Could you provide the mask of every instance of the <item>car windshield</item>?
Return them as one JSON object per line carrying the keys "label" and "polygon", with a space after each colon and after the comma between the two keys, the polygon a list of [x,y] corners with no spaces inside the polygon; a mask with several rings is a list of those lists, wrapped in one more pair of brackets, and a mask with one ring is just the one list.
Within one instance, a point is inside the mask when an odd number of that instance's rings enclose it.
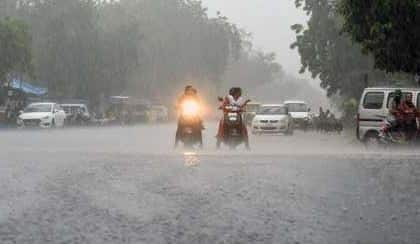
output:
{"label": "car windshield", "polygon": [[307,105],[302,103],[292,103],[287,105],[289,109],[289,112],[307,112]]}
{"label": "car windshield", "polygon": [[261,107],[259,111],[258,110],[258,114],[265,115],[287,115],[288,113],[287,108],[285,107]]}
{"label": "car windshield", "polygon": [[50,104],[31,104],[33,105],[29,105],[24,111],[26,113],[44,112],[50,112],[52,107],[52,105]]}
{"label": "car windshield", "polygon": [[63,110],[67,113],[69,114],[72,113],[82,112],[86,112],[86,108],[83,106],[79,106],[75,105],[77,106],[66,105],[62,105]]}

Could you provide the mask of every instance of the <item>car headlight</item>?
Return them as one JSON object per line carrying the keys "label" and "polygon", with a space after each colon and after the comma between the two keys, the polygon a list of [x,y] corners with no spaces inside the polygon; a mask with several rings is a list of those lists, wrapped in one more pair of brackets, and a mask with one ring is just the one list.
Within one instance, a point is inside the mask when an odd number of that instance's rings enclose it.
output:
{"label": "car headlight", "polygon": [[46,116],[41,119],[46,120],[50,119],[50,116]]}
{"label": "car headlight", "polygon": [[18,117],[17,119],[17,123],[22,124],[20,123],[24,123],[23,122],[22,118]]}

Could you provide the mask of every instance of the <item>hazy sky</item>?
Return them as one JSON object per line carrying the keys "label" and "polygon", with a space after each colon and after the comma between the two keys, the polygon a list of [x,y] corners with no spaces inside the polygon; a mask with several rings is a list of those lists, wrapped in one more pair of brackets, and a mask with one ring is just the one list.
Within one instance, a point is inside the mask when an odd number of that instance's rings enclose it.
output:
{"label": "hazy sky", "polygon": [[[209,13],[214,14],[217,10],[230,19],[230,21],[252,33],[255,47],[265,51],[272,51],[276,53],[281,64],[288,73],[298,76],[298,72],[300,67],[300,61],[296,50],[291,50],[289,47],[295,38],[293,31],[291,31],[290,26],[296,23],[305,23],[307,18],[301,10],[297,10],[294,5],[294,0],[202,0],[203,4],[209,8]],[[308,78],[308,75],[303,76]]]}

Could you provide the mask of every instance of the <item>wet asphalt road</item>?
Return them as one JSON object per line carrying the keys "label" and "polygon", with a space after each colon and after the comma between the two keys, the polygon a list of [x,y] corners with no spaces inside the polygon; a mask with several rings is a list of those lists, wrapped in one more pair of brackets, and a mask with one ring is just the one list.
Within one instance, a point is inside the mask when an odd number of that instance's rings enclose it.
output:
{"label": "wet asphalt road", "polygon": [[379,243],[420,243],[420,153],[411,150],[401,151],[369,151],[353,141],[352,137],[297,133],[294,137],[276,136],[252,137],[252,151],[215,151],[214,126],[210,125],[206,132],[206,149],[197,152],[172,149],[174,125],[73,129],[46,131],[0,131],[0,243],[233,243]]}

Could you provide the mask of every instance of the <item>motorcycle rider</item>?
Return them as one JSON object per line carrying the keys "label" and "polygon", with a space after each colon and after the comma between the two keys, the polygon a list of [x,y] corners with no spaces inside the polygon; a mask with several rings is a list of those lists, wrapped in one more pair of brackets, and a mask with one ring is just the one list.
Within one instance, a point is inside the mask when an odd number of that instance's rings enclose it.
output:
{"label": "motorcycle rider", "polygon": [[417,123],[418,111],[412,101],[413,98],[411,93],[408,93],[405,97],[403,101],[400,106],[400,110],[403,111],[403,128],[406,134],[406,139],[408,140],[412,140],[416,135],[418,129],[417,127]]}
{"label": "motorcycle rider", "polygon": [[398,89],[394,92],[394,96],[393,100],[390,105],[389,111],[389,115],[387,119],[389,123],[389,125],[385,128],[384,132],[387,133],[398,130],[403,129],[404,119],[404,112],[402,109],[402,101],[403,95],[402,90]]}
{"label": "motorcycle rider", "polygon": [[[198,104],[201,104],[199,96],[197,90],[191,85],[187,85],[184,89],[184,93],[177,99],[176,106],[177,111],[180,111],[182,105],[185,101],[190,100],[194,101]],[[176,147],[178,146],[179,142],[181,139],[181,134],[183,125],[182,124],[180,119],[179,119],[176,133],[175,146]],[[204,129],[203,122],[200,117],[199,125],[202,131]],[[204,146],[203,145],[203,142],[201,136],[201,132],[200,134],[200,139],[199,137],[200,143],[200,147]]]}
{"label": "motorcycle rider", "polygon": [[[242,89],[239,87],[234,87],[229,90],[229,94],[221,101],[223,102],[220,108],[221,109],[222,109],[227,106],[231,106],[232,107],[232,111],[238,111],[238,112],[242,111],[245,107],[251,100],[245,100],[242,96]],[[216,137],[217,137],[217,147],[219,148],[222,142],[225,137],[225,122],[224,124],[225,113],[223,117],[221,120],[220,119],[218,133]],[[247,149],[250,149],[248,133],[247,128],[243,121],[242,122],[242,133],[244,140],[245,145]]]}

